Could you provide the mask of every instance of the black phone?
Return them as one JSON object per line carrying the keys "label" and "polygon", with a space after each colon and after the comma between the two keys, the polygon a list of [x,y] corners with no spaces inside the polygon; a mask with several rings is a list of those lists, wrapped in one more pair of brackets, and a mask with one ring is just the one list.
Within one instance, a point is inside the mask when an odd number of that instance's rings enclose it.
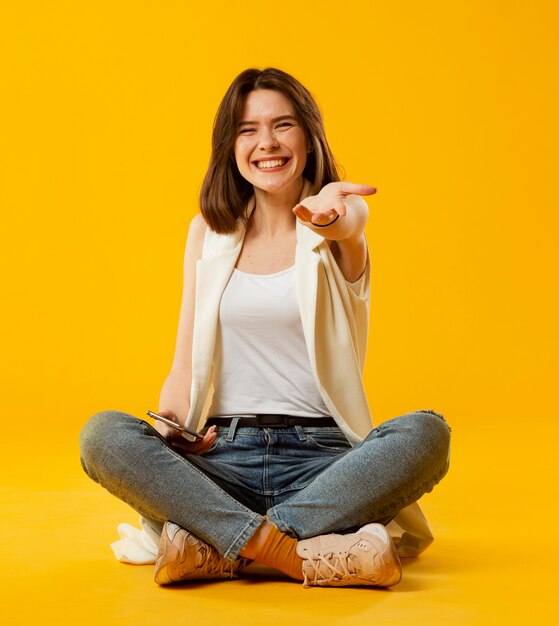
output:
{"label": "black phone", "polygon": [[184,427],[169,419],[158,414],[148,410],[147,415],[164,423],[174,428],[179,431],[183,432],[194,437],[198,439],[203,439],[203,435],[197,432]]}

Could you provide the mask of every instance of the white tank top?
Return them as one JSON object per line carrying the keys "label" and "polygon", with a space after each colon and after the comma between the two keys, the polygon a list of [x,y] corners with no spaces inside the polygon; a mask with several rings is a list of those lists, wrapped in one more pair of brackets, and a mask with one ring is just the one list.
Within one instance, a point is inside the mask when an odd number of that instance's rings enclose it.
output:
{"label": "white tank top", "polygon": [[314,417],[329,416],[328,410],[318,391],[312,372],[305,342],[296,293],[295,265],[282,271],[267,275],[250,274],[234,269],[221,299],[214,362],[214,393],[208,416],[268,413]]}

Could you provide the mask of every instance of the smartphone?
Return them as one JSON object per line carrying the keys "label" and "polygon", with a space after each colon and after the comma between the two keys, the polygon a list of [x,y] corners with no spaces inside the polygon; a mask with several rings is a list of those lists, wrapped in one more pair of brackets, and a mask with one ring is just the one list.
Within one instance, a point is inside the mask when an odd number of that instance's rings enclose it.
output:
{"label": "smartphone", "polygon": [[183,432],[194,437],[198,439],[203,439],[203,435],[195,431],[186,428],[169,419],[158,414],[148,410],[147,415],[168,425],[174,428],[179,431]]}

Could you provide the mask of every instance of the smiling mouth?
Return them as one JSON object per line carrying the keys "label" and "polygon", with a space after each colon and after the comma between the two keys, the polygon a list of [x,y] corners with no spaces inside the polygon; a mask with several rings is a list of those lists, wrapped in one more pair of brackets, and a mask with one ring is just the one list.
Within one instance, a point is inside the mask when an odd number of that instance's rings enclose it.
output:
{"label": "smiling mouth", "polygon": [[259,161],[255,161],[254,163],[258,169],[272,169],[284,166],[289,160],[288,158],[280,158],[276,159],[271,159]]}

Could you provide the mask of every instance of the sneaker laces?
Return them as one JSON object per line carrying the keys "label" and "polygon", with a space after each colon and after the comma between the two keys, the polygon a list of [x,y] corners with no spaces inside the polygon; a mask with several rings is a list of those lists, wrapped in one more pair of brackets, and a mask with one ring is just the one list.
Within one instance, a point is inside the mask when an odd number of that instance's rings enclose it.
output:
{"label": "sneaker laces", "polygon": [[195,567],[203,569],[204,573],[218,577],[222,577],[226,575],[233,578],[235,570],[233,563],[230,563],[223,558],[219,552],[210,546],[202,543],[198,548],[199,564]]}
{"label": "sneaker laces", "polygon": [[310,582],[317,584],[319,581],[332,580],[332,579],[341,581],[353,577],[358,573],[360,562],[358,556],[344,552],[335,553],[319,554],[315,557],[305,559],[305,563],[311,566],[313,578],[309,579],[309,575],[308,568],[304,567],[303,570],[305,587]]}

